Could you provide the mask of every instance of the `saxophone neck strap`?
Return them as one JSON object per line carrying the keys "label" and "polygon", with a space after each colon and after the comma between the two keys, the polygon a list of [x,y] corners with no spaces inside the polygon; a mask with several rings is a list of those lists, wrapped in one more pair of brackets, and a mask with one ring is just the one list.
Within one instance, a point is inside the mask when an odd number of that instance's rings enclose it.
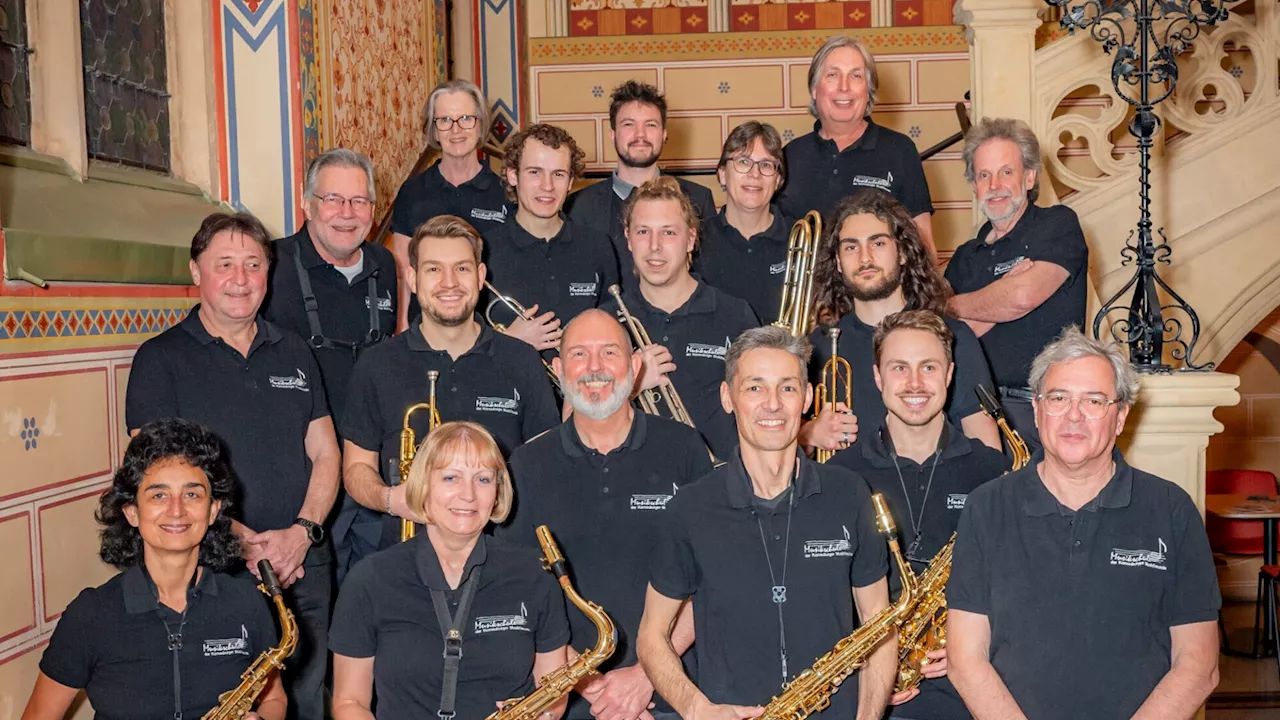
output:
{"label": "saxophone neck strap", "polygon": [[314,348],[340,349],[350,351],[355,358],[362,348],[375,344],[382,339],[378,317],[376,272],[370,274],[366,281],[367,287],[366,301],[368,308],[369,328],[363,341],[356,343],[333,339],[324,336],[319,315],[319,305],[310,280],[309,274],[301,260],[301,247],[295,247],[293,258],[310,332],[308,343]]}
{"label": "saxophone neck strap", "polygon": [[435,589],[430,590],[432,602],[442,634],[444,663],[440,709],[437,716],[443,720],[451,720],[456,714],[456,694],[460,661],[462,657],[462,639],[464,627],[470,614],[470,610],[479,581],[482,566],[477,566],[471,570],[468,578],[460,588],[461,593],[456,613],[450,614],[448,599],[444,591]]}

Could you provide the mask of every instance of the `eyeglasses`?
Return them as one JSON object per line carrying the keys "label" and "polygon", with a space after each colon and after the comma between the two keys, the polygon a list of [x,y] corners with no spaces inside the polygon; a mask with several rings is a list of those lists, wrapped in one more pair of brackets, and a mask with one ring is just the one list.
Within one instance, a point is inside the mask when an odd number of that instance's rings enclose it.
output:
{"label": "eyeglasses", "polygon": [[1119,402],[1119,399],[1112,399],[1100,394],[1091,394],[1078,397],[1074,397],[1064,392],[1053,392],[1036,396],[1048,416],[1058,417],[1069,413],[1072,407],[1077,404],[1081,413],[1088,419],[1097,420],[1105,416],[1110,406]]}
{"label": "eyeglasses", "polygon": [[370,210],[374,203],[370,198],[360,196],[349,198],[336,194],[332,193],[321,196],[313,194],[320,202],[323,209],[332,212],[340,211],[345,205],[349,204],[354,212],[363,213]]}
{"label": "eyeglasses", "polygon": [[432,118],[436,128],[439,132],[448,132],[456,123],[458,127],[464,130],[475,129],[479,118],[475,115],[462,115],[456,118],[446,117],[442,116]]}
{"label": "eyeglasses", "polygon": [[766,159],[757,161],[747,156],[739,156],[731,160],[732,167],[739,173],[744,175],[750,173],[753,167],[757,167],[761,175],[767,177],[777,175],[779,168],[779,164],[775,161]]}

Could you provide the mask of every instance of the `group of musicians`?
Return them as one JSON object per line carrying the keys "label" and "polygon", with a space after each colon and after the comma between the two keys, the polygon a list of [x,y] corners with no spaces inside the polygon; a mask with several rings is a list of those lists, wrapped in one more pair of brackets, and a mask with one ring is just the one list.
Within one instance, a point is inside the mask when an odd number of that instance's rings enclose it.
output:
{"label": "group of musicians", "polygon": [[[611,178],[569,195],[583,173],[583,152],[564,129],[539,123],[511,137],[498,174],[476,155],[489,121],[482,94],[465,80],[441,84],[426,102],[423,131],[442,159],[403,186],[394,202],[392,250],[368,242],[377,200],[369,158],[345,148],[322,152],[306,173],[303,229],[277,241],[249,214],[212,214],[192,238],[190,270],[201,301],[180,324],[142,345],[133,362],[126,399],[129,449],[101,504],[102,558],[123,572],[68,605],[45,652],[24,720],[61,720],[82,690],[100,718],[209,718],[260,655],[284,641],[254,580],[280,587],[296,622],[296,651],[257,693],[250,719],[495,718],[599,642],[601,626],[564,599],[569,587],[604,609],[616,629],[616,649],[536,717],[611,720],[754,718],[839,641],[897,601],[907,569],[922,575],[941,551],[953,557],[940,645],[927,651],[920,684],[899,689],[899,639],[891,632],[836,692],[807,711],[830,718],[1190,718],[1216,684],[1218,588],[1204,528],[1192,500],[1173,484],[1128,466],[1114,444],[1136,399],[1136,378],[1120,350],[1082,335],[1089,255],[1072,210],[1035,207],[1040,145],[1022,122],[982,119],[965,137],[965,171],[987,223],[938,271],[924,171],[911,140],[869,120],[878,85],[874,59],[856,39],[838,36],[819,49],[808,72],[814,131],[784,146],[773,126],[748,121],[729,134],[717,169],[727,202],[717,213],[707,188],[659,172],[668,108],[655,87],[629,81],[613,91],[609,124],[619,163]],[[572,571],[559,582],[539,564],[540,526],[549,527]],[[902,571],[878,527],[871,495],[882,496],[901,533]],[[777,317],[802,280],[813,284],[800,324]],[[794,273],[796,234],[813,233],[806,279]]]}

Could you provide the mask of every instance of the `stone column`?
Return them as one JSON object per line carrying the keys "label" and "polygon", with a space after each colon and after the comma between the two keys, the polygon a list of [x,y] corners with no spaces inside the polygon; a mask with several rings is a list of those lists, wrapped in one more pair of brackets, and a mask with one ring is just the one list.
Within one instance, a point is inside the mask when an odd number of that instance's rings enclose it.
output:
{"label": "stone column", "polygon": [[1038,14],[1047,6],[1042,0],[959,0],[956,4],[954,14],[956,24],[967,26],[966,34],[971,44],[970,58],[972,102],[972,117],[976,121],[982,117],[1010,117],[1033,122],[1032,106],[1035,86],[1034,60],[1035,54],[1035,33],[1041,22]]}
{"label": "stone column", "polygon": [[1118,443],[1130,465],[1175,483],[1189,493],[1204,514],[1206,453],[1209,437],[1223,430],[1223,425],[1212,416],[1215,408],[1236,405],[1240,399],[1237,390],[1239,377],[1231,374],[1187,372],[1164,375],[1143,375],[1138,402],[1130,414],[1125,431]]}

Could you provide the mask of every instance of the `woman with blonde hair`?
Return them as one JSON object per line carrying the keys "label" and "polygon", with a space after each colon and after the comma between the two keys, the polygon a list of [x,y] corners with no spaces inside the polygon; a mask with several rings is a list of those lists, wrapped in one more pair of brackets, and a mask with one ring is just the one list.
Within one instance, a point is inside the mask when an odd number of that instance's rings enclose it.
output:
{"label": "woman with blonde hair", "polygon": [[[451,421],[432,430],[420,447],[405,482],[407,504],[425,530],[412,539],[368,557],[351,571],[339,595],[329,636],[334,658],[333,717],[337,720],[488,717],[503,701],[529,694],[542,677],[567,662],[569,630],[563,597],[552,575],[542,570],[539,556],[532,550],[514,547],[485,536],[486,525],[505,521],[513,502],[513,486],[497,443],[478,423]],[[371,711],[374,682],[378,689],[377,716]],[[563,712],[563,700],[552,715]]]}

